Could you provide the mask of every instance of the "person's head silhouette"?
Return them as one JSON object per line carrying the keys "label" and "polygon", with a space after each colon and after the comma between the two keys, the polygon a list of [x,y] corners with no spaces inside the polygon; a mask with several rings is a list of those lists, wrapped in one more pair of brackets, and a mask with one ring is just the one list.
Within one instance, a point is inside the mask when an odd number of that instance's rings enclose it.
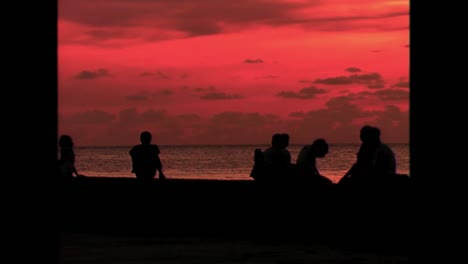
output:
{"label": "person's head silhouette", "polygon": [[274,146],[275,148],[280,147],[281,143],[281,134],[277,133],[272,136],[271,144],[273,148]]}
{"label": "person's head silhouette", "polygon": [[321,158],[325,157],[326,154],[328,154],[329,148],[329,146],[325,139],[317,139],[313,142],[312,147],[316,157]]}
{"label": "person's head silhouette", "polygon": [[151,143],[152,137],[151,133],[147,131],[145,131],[141,133],[140,138],[140,142],[144,145],[149,145]]}
{"label": "person's head silhouette", "polygon": [[71,137],[72,136],[66,135],[62,135],[59,140],[59,143],[58,143],[61,148],[72,148],[73,146],[73,141]]}
{"label": "person's head silhouette", "polygon": [[381,133],[379,128],[375,127],[372,127],[371,134],[370,132],[369,138],[372,142],[377,143],[381,142],[380,141],[380,137]]}
{"label": "person's head silhouette", "polygon": [[364,143],[376,143],[380,142],[380,130],[379,128],[367,125],[361,128],[360,134],[360,138],[363,144]]}
{"label": "person's head silhouette", "polygon": [[287,148],[289,145],[289,141],[290,139],[289,134],[285,133],[284,133],[280,135],[281,139],[280,138],[281,143],[280,141],[280,147],[283,148]]}

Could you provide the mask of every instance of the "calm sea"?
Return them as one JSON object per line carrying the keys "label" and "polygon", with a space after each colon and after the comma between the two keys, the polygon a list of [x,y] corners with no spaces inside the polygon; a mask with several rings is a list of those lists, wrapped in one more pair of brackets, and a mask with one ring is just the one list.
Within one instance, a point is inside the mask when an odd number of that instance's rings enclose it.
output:
{"label": "calm sea", "polygon": [[[163,163],[163,168],[167,178],[188,179],[212,179],[235,180],[250,180],[249,174],[253,165],[253,153],[255,148],[268,149],[268,145],[222,145],[217,146],[209,145],[187,146],[166,146],[160,145],[161,153],[160,157]],[[88,176],[111,177],[135,177],[131,172],[131,161],[128,152],[131,147],[77,147],[75,151],[76,157],[76,166],[79,173]],[[359,145],[331,145],[328,155],[322,159],[317,159],[317,165],[320,172],[335,182],[351,167],[355,160]],[[389,144],[394,151],[397,159],[397,169],[399,173],[409,174],[409,144]],[[291,152],[293,164],[302,145],[291,145],[287,148]]]}

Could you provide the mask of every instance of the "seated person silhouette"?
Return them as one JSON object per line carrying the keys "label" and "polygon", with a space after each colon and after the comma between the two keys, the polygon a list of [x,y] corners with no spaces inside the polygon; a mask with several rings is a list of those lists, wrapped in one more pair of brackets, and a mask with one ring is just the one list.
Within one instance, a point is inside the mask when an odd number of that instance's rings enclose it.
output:
{"label": "seated person silhouette", "polygon": [[73,178],[74,176],[79,177],[84,177],[84,175],[79,174],[75,166],[75,154],[73,149],[74,145],[72,138],[68,135],[62,135],[59,140],[60,153],[60,157],[58,161],[59,177],[65,179]]}
{"label": "seated person silhouette", "polygon": [[321,175],[316,166],[316,158],[321,158],[325,157],[329,150],[329,146],[327,142],[323,139],[317,139],[310,145],[304,146],[299,153],[296,162],[297,172],[300,179],[310,181],[317,184],[333,184],[333,182],[325,176]]}
{"label": "seated person silhouette", "polygon": [[365,125],[361,128],[360,137],[362,143],[357,154],[357,159],[355,163],[347,173],[340,179],[339,184],[356,183],[362,184],[374,182],[387,178],[390,176],[396,175],[396,160],[395,155],[389,146],[383,143],[380,138],[380,128]]}
{"label": "seated person silhouette", "polygon": [[280,142],[280,148],[283,153],[285,162],[281,165],[282,176],[285,180],[289,180],[293,179],[297,175],[297,171],[296,164],[291,163],[291,155],[288,149],[286,148],[290,145],[289,144],[290,139],[289,134],[284,133],[279,135],[281,139]]}
{"label": "seated person silhouette", "polygon": [[266,177],[273,179],[283,178],[287,175],[291,168],[291,157],[290,152],[286,149],[289,144],[289,135],[285,134],[275,134],[272,136],[271,147],[267,149],[263,152],[264,162],[264,166]]}
{"label": "seated person silhouette", "polygon": [[160,151],[158,146],[154,144],[151,144],[152,137],[151,132],[145,131],[140,134],[140,140],[141,144],[133,147],[129,152],[132,162],[132,173],[134,173],[137,179],[145,181],[151,180],[155,177],[157,172],[159,172],[159,179],[163,180],[166,178],[162,170],[162,165],[161,161],[159,157]]}
{"label": "seated person silhouette", "polygon": [[264,178],[265,173],[264,166],[264,155],[261,149],[257,148],[254,152],[254,164],[250,175],[253,179],[257,181],[265,179]]}
{"label": "seated person silhouette", "polygon": [[289,165],[291,164],[291,155],[288,149],[287,148],[289,145],[290,138],[288,134],[284,133],[282,134],[280,134],[280,139],[279,143],[281,152],[283,156],[284,164]]}

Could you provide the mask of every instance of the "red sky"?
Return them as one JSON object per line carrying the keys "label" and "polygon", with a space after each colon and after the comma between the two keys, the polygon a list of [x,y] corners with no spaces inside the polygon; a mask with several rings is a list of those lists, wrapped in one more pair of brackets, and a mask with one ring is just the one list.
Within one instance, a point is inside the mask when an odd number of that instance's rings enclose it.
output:
{"label": "red sky", "polygon": [[289,133],[293,144],[311,143],[316,137],[324,137],[331,143],[359,143],[358,131],[363,124],[380,126],[384,142],[409,142],[409,1],[365,0],[238,0],[234,1],[200,0],[59,0],[59,91],[59,134],[69,133],[78,145],[130,145],[138,143],[139,133],[143,130],[151,131],[156,144],[216,144],[269,143],[273,133]]}

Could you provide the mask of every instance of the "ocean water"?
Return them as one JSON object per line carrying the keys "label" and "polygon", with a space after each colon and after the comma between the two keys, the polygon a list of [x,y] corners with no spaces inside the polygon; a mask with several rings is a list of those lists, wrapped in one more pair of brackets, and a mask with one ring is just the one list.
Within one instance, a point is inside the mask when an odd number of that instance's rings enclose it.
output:
{"label": "ocean water", "polygon": [[[255,148],[267,149],[269,145],[222,145],[216,146],[210,145],[188,146],[168,146],[160,145],[161,152],[160,157],[163,164],[163,169],[167,178],[188,179],[211,179],[234,180],[252,180],[249,175],[253,165],[253,154]],[[75,147],[77,171],[81,174],[92,177],[135,177],[131,172],[131,160],[128,153],[131,147]],[[355,161],[359,145],[330,145],[329,152],[326,157],[317,160],[317,166],[321,174],[336,182],[342,177]],[[395,153],[397,160],[397,173],[409,174],[409,144],[389,144]],[[294,164],[298,153],[303,145],[291,145],[287,148],[291,153]]]}

